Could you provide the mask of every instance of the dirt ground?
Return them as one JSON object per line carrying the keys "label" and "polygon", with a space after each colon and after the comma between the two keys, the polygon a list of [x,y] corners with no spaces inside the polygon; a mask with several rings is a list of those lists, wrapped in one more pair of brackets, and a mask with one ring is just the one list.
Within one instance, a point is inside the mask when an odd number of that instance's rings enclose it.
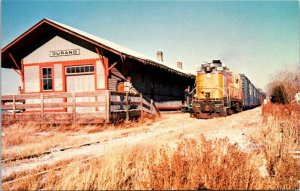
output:
{"label": "dirt ground", "polygon": [[[148,123],[131,128],[126,129],[106,130],[101,132],[91,133],[76,133],[67,135],[83,141],[79,144],[92,143],[92,144],[75,148],[64,150],[53,149],[53,152],[39,157],[2,164],[2,178],[3,178],[12,174],[37,168],[45,164],[50,165],[59,161],[72,159],[77,160],[86,157],[96,157],[105,155],[108,151],[116,149],[125,149],[132,146],[142,144],[163,144],[168,145],[172,148],[176,146],[179,141],[190,138],[197,139],[203,134],[206,138],[211,139],[223,138],[227,137],[231,143],[236,144],[242,149],[246,151],[252,147],[251,136],[252,136],[259,132],[261,117],[261,108],[257,108],[246,111],[223,118],[217,118],[206,120],[201,120],[189,117],[189,114],[185,113],[176,113],[162,114],[161,118],[152,123]],[[45,141],[43,132],[37,136],[41,143]],[[14,150],[22,149],[22,145],[13,147]]]}

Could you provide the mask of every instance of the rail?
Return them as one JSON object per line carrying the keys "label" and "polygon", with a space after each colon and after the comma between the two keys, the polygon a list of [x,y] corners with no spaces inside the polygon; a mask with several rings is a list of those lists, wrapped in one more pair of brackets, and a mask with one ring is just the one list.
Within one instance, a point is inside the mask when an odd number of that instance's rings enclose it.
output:
{"label": "rail", "polygon": [[4,95],[1,97],[2,123],[5,121],[10,123],[24,120],[25,115],[30,120],[37,120],[43,123],[54,123],[58,121],[68,123],[84,123],[88,122],[93,123],[101,123],[105,121],[109,123],[114,116],[118,116],[118,118],[124,118],[127,120],[134,116],[139,117],[143,117],[146,112],[155,115],[160,114],[153,101],[146,98],[141,94],[136,94],[115,92],[107,90],[101,90],[103,91],[85,92],[77,92],[73,93],[67,92],[43,93],[12,95]]}

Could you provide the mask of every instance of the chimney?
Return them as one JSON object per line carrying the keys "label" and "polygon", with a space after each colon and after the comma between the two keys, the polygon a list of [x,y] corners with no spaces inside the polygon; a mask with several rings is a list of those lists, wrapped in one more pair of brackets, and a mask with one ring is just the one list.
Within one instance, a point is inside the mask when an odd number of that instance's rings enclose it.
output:
{"label": "chimney", "polygon": [[177,61],[177,68],[182,69],[182,62]]}
{"label": "chimney", "polygon": [[157,60],[163,62],[163,52],[161,51],[157,51]]}

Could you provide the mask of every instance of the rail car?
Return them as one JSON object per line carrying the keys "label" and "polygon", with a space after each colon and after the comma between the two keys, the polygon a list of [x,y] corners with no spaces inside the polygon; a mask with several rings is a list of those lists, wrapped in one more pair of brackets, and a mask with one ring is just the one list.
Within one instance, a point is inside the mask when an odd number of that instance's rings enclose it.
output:
{"label": "rail car", "polygon": [[264,95],[263,92],[259,91],[244,74],[240,74],[240,75],[242,79],[242,83],[243,101],[243,110],[250,109],[255,107],[260,106],[264,99]]}
{"label": "rail car", "polygon": [[182,110],[190,112],[192,117],[201,118],[205,119],[220,116],[225,116],[240,112],[244,109],[252,108],[261,105],[261,94],[250,81],[245,75],[233,72],[228,67],[224,66],[220,60],[214,60],[210,63],[202,64],[200,68],[198,68],[196,77],[195,88],[191,93],[192,95],[192,99],[191,103],[188,107]]}

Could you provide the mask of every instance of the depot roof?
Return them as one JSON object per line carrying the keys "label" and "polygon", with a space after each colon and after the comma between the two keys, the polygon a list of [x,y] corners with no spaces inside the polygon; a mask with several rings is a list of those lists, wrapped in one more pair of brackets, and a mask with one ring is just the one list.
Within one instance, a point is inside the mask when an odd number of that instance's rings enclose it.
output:
{"label": "depot roof", "polygon": [[[78,38],[96,46],[107,50],[120,55],[124,55],[128,57],[139,61],[144,64],[152,65],[168,71],[173,72],[185,76],[194,78],[195,76],[178,68],[174,66],[168,65],[130,49],[110,41],[88,33],[64,24],[48,19],[43,19],[6,46],[2,50],[2,62],[1,64],[2,68],[14,68],[16,69],[21,68],[21,59],[25,57],[44,43],[52,38],[58,34],[66,34],[70,35],[74,38]],[[12,58],[12,54],[18,66],[18,68],[15,64]]]}

